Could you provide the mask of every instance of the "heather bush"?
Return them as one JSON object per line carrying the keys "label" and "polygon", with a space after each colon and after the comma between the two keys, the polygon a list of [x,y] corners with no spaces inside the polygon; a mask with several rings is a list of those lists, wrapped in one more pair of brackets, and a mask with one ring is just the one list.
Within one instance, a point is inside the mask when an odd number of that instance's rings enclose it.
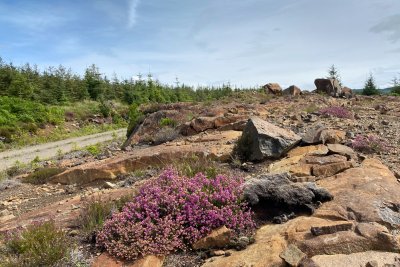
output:
{"label": "heather bush", "polygon": [[323,115],[331,116],[339,118],[349,118],[349,119],[353,118],[353,114],[347,109],[343,107],[339,106],[330,106],[332,107],[327,107],[320,110],[319,112]]}
{"label": "heather bush", "polygon": [[200,172],[191,178],[184,176],[180,176],[175,170],[167,169],[157,178],[146,183],[140,190],[137,196],[123,208],[122,212],[113,214],[112,218],[106,222],[102,230],[97,236],[98,245],[102,246],[113,256],[130,260],[134,260],[141,256],[151,254],[158,255],[170,253],[177,250],[185,250],[193,243],[208,234],[214,229],[224,225],[238,233],[249,232],[255,227],[251,212],[245,203],[241,202],[240,197],[242,193],[241,185],[243,181],[241,178],[218,175],[214,178],[208,178]]}
{"label": "heather bush", "polygon": [[352,142],[352,147],[356,150],[363,152],[370,153],[375,153],[384,152],[390,150],[390,146],[387,140],[378,136],[371,134],[369,135],[357,135],[353,141]]}

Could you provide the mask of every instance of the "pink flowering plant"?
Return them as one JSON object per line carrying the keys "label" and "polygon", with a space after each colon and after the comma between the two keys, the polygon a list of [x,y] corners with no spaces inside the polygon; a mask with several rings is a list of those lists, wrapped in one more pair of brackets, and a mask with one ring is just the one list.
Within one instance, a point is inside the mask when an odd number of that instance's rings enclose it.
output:
{"label": "pink flowering plant", "polygon": [[357,135],[353,141],[352,142],[352,147],[356,150],[363,152],[370,153],[376,153],[389,151],[391,147],[390,146],[388,142],[388,141],[383,138],[373,134],[368,134],[370,135]]}
{"label": "pink flowering plant", "polygon": [[345,107],[337,106],[330,106],[332,107],[327,107],[322,109],[318,112],[321,112],[319,113],[325,116],[331,116],[339,118],[346,118],[351,119],[353,118],[353,114],[347,109]]}
{"label": "pink flowering plant", "polygon": [[122,212],[116,213],[106,222],[103,228],[97,235],[97,244],[102,246],[113,256],[129,260],[134,260],[141,256],[150,254],[157,255],[168,254],[175,251],[188,249],[191,244],[210,233],[214,229],[224,225],[238,233],[250,233],[255,227],[252,213],[245,203],[240,200],[242,193],[241,186],[243,182],[242,178],[218,175],[214,178],[209,178],[200,172],[193,177],[180,176],[174,169],[166,169],[157,179],[149,181],[141,188],[137,196],[123,208]]}

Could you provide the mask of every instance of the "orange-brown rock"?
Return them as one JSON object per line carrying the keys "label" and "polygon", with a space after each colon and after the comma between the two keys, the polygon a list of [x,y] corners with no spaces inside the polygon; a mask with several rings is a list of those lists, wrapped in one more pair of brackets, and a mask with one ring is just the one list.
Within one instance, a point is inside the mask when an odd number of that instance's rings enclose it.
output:
{"label": "orange-brown rock", "polygon": [[107,253],[102,253],[99,257],[95,258],[94,262],[92,263],[91,267],[161,267],[163,264],[165,256],[159,256],[149,255],[135,261],[136,262],[131,262],[129,263],[118,260],[112,257]]}
{"label": "orange-brown rock", "polygon": [[327,146],[326,146],[322,144],[318,145],[306,146],[301,147],[297,147],[288,152],[287,156],[290,157],[298,156],[313,155],[325,155],[329,152]]}
{"label": "orange-brown rock", "polygon": [[283,95],[285,95],[298,96],[302,94],[302,92],[300,88],[294,85],[292,85],[290,86],[284,90],[282,92]]}
{"label": "orange-brown rock", "polygon": [[263,87],[266,93],[269,94],[279,95],[282,94],[282,90],[281,86],[277,83],[269,83],[265,85],[263,86],[265,87]]}
{"label": "orange-brown rock", "polygon": [[324,165],[318,165],[313,167],[312,173],[314,176],[321,177],[328,177],[336,174],[352,167],[352,162],[348,161],[343,161],[345,162],[340,162],[332,163]]}
{"label": "orange-brown rock", "polygon": [[220,228],[213,230],[210,234],[194,243],[193,248],[197,250],[201,249],[218,248],[223,248],[229,245],[231,237],[232,237],[232,231],[225,226],[220,227]]}

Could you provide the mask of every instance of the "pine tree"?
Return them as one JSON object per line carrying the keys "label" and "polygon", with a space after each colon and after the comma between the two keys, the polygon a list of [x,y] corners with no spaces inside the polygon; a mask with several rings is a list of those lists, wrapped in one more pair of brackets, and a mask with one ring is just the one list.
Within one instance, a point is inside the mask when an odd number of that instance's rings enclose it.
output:
{"label": "pine tree", "polygon": [[328,70],[328,74],[327,78],[330,79],[336,79],[340,85],[341,87],[342,85],[341,78],[339,72],[333,63],[330,68]]}
{"label": "pine tree", "polygon": [[393,87],[391,91],[391,94],[394,95],[400,96],[400,79],[396,77],[394,77],[393,81],[392,79]]}
{"label": "pine tree", "polygon": [[371,72],[365,83],[364,88],[362,94],[365,95],[379,95],[379,91],[375,83],[375,80]]}

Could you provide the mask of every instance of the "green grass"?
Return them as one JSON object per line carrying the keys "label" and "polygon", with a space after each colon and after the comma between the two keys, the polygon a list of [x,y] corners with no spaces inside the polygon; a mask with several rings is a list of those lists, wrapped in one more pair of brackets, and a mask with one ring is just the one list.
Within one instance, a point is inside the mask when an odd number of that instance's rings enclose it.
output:
{"label": "green grass", "polygon": [[[78,137],[122,128],[126,128],[128,124],[122,117],[128,113],[128,106],[117,102],[113,102],[113,118],[116,118],[113,123],[101,124],[89,123],[87,120],[95,115],[101,115],[100,103],[93,101],[87,101],[59,106],[44,105],[34,101],[23,100],[18,98],[1,96],[0,99],[0,136],[6,140],[0,141],[0,151],[38,144],[61,140],[73,137]],[[83,125],[79,128],[71,130],[64,127],[66,121],[73,121]]]}
{"label": "green grass", "polygon": [[118,199],[111,200],[111,199],[106,200],[102,200],[94,197],[86,201],[84,204],[78,219],[81,230],[84,235],[89,235],[96,231],[101,229],[106,219],[115,211],[121,211],[122,207],[132,198],[129,194]]}
{"label": "green grass", "polygon": [[100,154],[101,152],[101,148],[100,144],[96,144],[94,145],[90,145],[85,148],[85,150],[89,152],[92,156],[96,156]]}
{"label": "green grass", "polygon": [[67,258],[71,249],[70,250],[71,244],[65,232],[58,228],[52,220],[44,223],[35,223],[22,230],[19,229],[7,234],[7,236],[3,236],[3,246],[0,255],[0,266],[3,267],[19,266],[23,267],[38,266],[54,266]]}

